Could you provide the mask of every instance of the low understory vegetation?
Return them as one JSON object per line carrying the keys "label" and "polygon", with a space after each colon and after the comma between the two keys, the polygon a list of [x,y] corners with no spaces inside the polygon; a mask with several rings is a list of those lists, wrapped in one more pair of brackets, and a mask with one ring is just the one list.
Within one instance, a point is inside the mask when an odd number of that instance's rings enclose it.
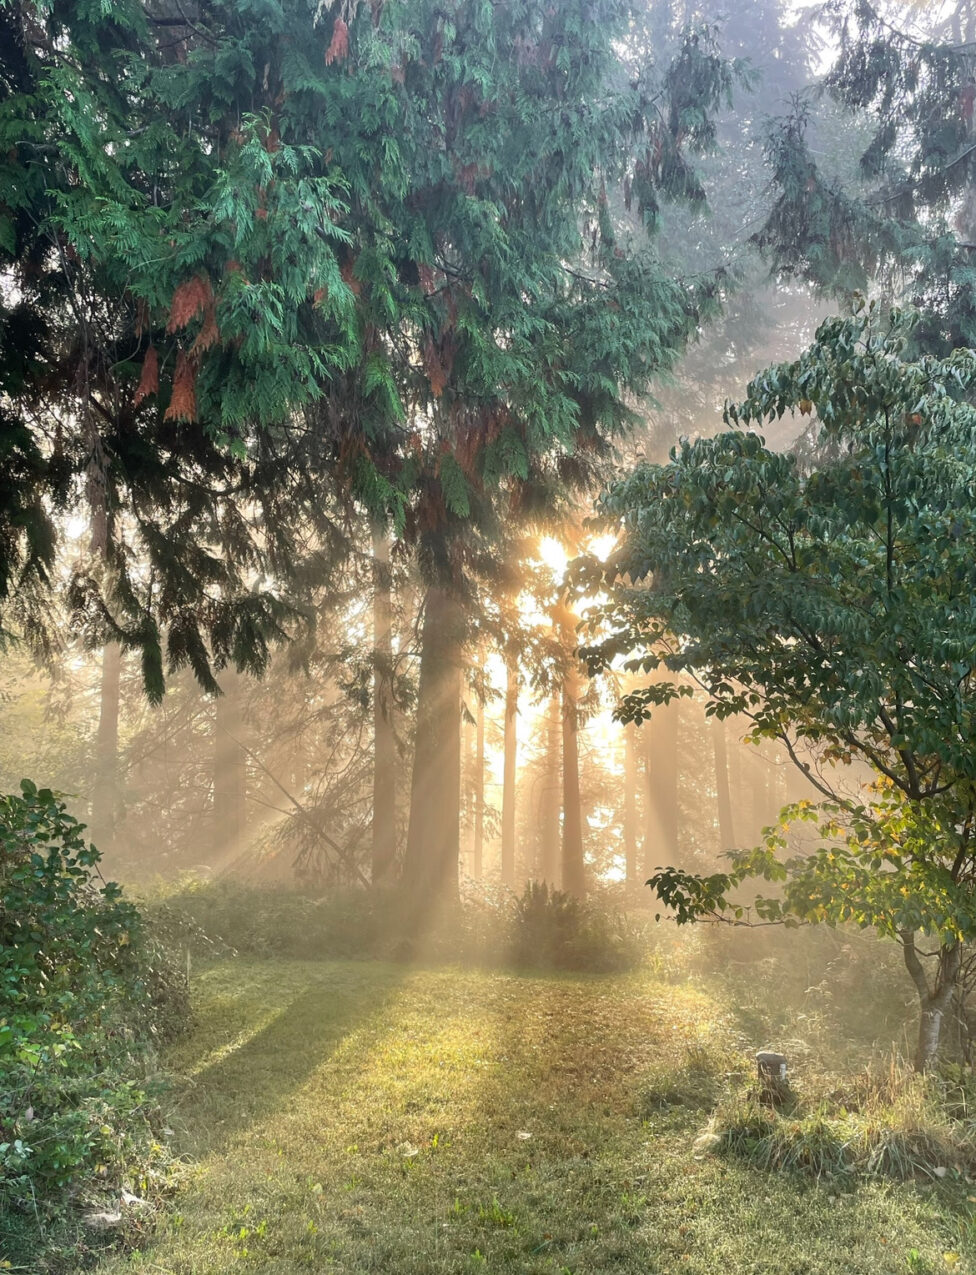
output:
{"label": "low understory vegetation", "polygon": [[680,1062],[652,1069],[641,1089],[640,1107],[646,1117],[678,1107],[707,1118],[695,1145],[698,1155],[728,1156],[767,1171],[795,1172],[852,1183],[857,1176],[940,1180],[949,1176],[968,1182],[976,1169],[976,1085],[970,1071],[948,1065],[938,1074],[919,1075],[897,1059],[871,1065],[852,1077],[825,1071],[801,1074],[784,1100],[775,1105],[767,1099],[745,1052],[729,1048],[728,1042],[695,1042],[684,1047]]}
{"label": "low understory vegetation", "polygon": [[79,1217],[115,1207],[124,1192],[147,1208],[171,1176],[172,1162],[164,1143],[156,1049],[189,1025],[188,979],[146,929],[136,908],[124,900],[118,887],[100,879],[97,852],[84,840],[84,830],[57,796],[26,781],[19,795],[0,798],[0,1239],[18,1251],[72,1252]]}
{"label": "low understory vegetation", "polygon": [[[645,1115],[678,1107],[695,1112],[703,1119],[697,1154],[731,1157],[766,1171],[785,1171],[850,1182],[860,1177],[967,1181],[976,1170],[976,1078],[971,1067],[948,1060],[934,1073],[920,1076],[907,1064],[915,1006],[904,980],[899,948],[855,932],[807,931],[746,936],[734,930],[707,933],[691,961],[730,1009],[725,1025],[704,1024],[698,1038],[683,1045],[680,1057],[648,1071],[639,1097]],[[788,1056],[789,1089],[782,1103],[771,1104],[759,1084],[752,1055],[759,1047],[772,1047]]]}
{"label": "low understory vegetation", "polygon": [[763,1169],[808,1171],[817,1176],[844,1176],[858,1173],[898,1178],[966,1176],[976,1169],[976,1122],[973,1111],[976,1089],[970,1079],[962,1083],[950,1076],[923,1076],[892,1062],[885,1073],[869,1069],[846,1085],[827,1087],[822,1077],[802,1089],[780,1111],[763,1103],[754,1091],[739,1091],[719,1105],[706,1137],[718,1139],[716,1147],[734,1152]]}
{"label": "low understory vegetation", "polygon": [[397,891],[334,891],[320,896],[281,886],[258,888],[229,879],[207,881],[187,877],[176,886],[149,892],[144,907],[155,929],[172,946],[204,960],[223,953],[302,959],[360,958],[386,960],[417,959],[543,970],[574,970],[605,973],[634,969],[647,961],[653,948],[650,917],[643,913],[629,913],[600,894],[583,901],[541,884],[528,884],[521,894],[483,887],[471,888],[462,906],[432,920],[420,935],[403,927],[403,896]]}

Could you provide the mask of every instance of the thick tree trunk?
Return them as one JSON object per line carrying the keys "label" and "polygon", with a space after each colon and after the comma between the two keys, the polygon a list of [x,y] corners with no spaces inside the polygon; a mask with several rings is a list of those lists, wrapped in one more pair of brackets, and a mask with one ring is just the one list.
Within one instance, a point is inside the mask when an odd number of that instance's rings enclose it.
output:
{"label": "thick tree trunk", "polygon": [[110,643],[103,648],[101,675],[99,717],[96,740],[95,772],[91,808],[91,838],[98,849],[105,850],[111,848],[114,838],[118,799],[118,744],[120,697],[121,649],[117,643]]}
{"label": "thick tree trunk", "polygon": [[578,897],[585,897],[586,887],[582,813],[580,795],[578,737],[578,702],[580,694],[580,669],[575,654],[576,642],[575,618],[564,604],[559,610],[559,626],[566,657],[566,668],[563,676],[562,693],[562,750],[563,804],[561,883],[562,891]]}
{"label": "thick tree trunk", "polygon": [[517,737],[516,733],[518,704],[519,672],[517,656],[509,652],[506,656],[506,686],[504,716],[501,872],[503,884],[511,888],[515,883]]}
{"label": "thick tree trunk", "polygon": [[643,850],[643,874],[646,878],[659,867],[679,865],[678,770],[679,708],[677,700],[668,705],[656,708],[650,720],[640,728],[643,736],[646,791],[645,835]]}
{"label": "thick tree trunk", "polygon": [[637,851],[638,834],[637,829],[637,803],[638,767],[634,724],[626,724],[623,733],[624,743],[623,840],[625,859],[625,879],[628,887],[635,887],[639,882]]}
{"label": "thick tree trunk", "polygon": [[918,991],[920,1011],[918,1036],[914,1061],[915,1070],[921,1072],[930,1070],[937,1058],[941,1041],[943,1024],[956,990],[962,962],[962,949],[959,943],[944,944],[939,949],[934,980],[930,980],[917,953],[913,933],[905,931],[900,935],[906,967]]}
{"label": "thick tree trunk", "polygon": [[539,799],[536,879],[554,886],[559,882],[561,788],[561,706],[559,698],[554,696],[550,702],[545,716],[544,729],[545,750]]}
{"label": "thick tree trunk", "polygon": [[715,717],[712,722],[719,837],[719,853],[735,847],[728,763],[728,753],[725,721]]}
{"label": "thick tree trunk", "polygon": [[223,856],[240,848],[244,839],[246,823],[246,755],[241,746],[242,720],[241,707],[240,676],[235,669],[227,668],[220,677],[222,693],[216,701],[215,718],[213,801],[214,822],[213,851],[215,856]]}
{"label": "thick tree trunk", "polygon": [[402,879],[414,916],[433,905],[456,902],[459,889],[460,817],[461,685],[461,614],[457,601],[444,589],[434,585],[428,590],[424,616],[409,824]]}
{"label": "thick tree trunk", "polygon": [[373,616],[374,669],[373,680],[373,724],[374,746],[372,846],[371,880],[374,885],[387,885],[394,879],[396,862],[396,750],[393,717],[392,590],[388,542],[381,533],[375,533],[373,539],[374,573]]}

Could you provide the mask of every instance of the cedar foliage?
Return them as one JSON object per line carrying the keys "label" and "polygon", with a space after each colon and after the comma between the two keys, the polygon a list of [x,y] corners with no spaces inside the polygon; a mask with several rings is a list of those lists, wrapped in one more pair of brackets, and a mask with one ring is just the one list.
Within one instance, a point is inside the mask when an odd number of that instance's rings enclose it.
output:
{"label": "cedar foliage", "polygon": [[[25,2],[4,8],[0,63],[0,269],[17,284],[3,299],[6,345],[0,367],[10,457],[0,503],[0,602],[9,628],[42,632],[43,612],[27,585],[46,586],[57,539],[48,510],[77,503],[80,475],[104,532],[70,590],[76,619],[94,643],[111,637],[143,652],[148,687],[159,696],[164,669],[189,664],[207,688],[225,661],[261,669],[271,645],[301,618],[285,597],[301,566],[302,522],[321,534],[359,508],[413,539],[432,533],[420,558],[435,575],[462,577],[456,546],[469,527],[492,528],[497,490],[520,484],[538,509],[561,484],[585,482],[612,437],[633,420],[629,403],[672,363],[718,301],[723,273],[683,282],[658,261],[648,236],[669,198],[700,205],[703,193],[691,157],[714,143],[713,113],[728,101],[738,70],[719,56],[711,29],[691,30],[670,65],[655,66],[640,38],[646,15],[628,0],[494,5],[465,0],[450,15],[428,0],[397,6],[348,5],[336,18],[293,0],[145,8],[124,0],[108,14],[76,1],[47,12]],[[618,235],[607,210],[606,190],[624,189],[642,227]],[[14,578],[21,612],[10,609]]]}

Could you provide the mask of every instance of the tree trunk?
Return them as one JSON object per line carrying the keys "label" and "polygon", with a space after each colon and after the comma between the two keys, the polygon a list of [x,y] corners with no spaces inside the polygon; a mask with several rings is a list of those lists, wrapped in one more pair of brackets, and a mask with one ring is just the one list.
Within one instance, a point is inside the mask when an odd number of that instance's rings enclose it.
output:
{"label": "tree trunk", "polygon": [[515,883],[517,737],[516,733],[518,704],[519,672],[517,655],[510,652],[506,654],[506,686],[504,716],[501,873],[503,885],[512,888]]}
{"label": "tree trunk", "polygon": [[659,867],[679,865],[678,776],[679,706],[676,700],[669,704],[657,707],[649,721],[641,729],[643,735],[646,790],[645,834],[643,852],[645,879]]}
{"label": "tree trunk", "polygon": [[91,808],[91,837],[97,848],[103,850],[111,848],[114,838],[118,797],[118,744],[120,697],[121,649],[118,643],[110,643],[103,648],[102,659],[99,716],[96,740],[95,772]]}
{"label": "tree trunk", "polygon": [[905,931],[900,935],[906,967],[918,991],[920,1010],[919,1026],[914,1065],[916,1072],[929,1071],[937,1059],[945,1016],[954,996],[962,963],[962,949],[959,943],[944,944],[939,948],[934,983],[930,981],[916,950],[913,933]]}
{"label": "tree trunk", "polygon": [[725,721],[714,716],[712,725],[719,833],[719,853],[735,847],[728,763],[728,753]]}
{"label": "tree trunk", "polygon": [[373,611],[374,672],[373,677],[373,720],[374,742],[372,847],[371,881],[375,886],[387,885],[394,879],[396,860],[396,752],[393,717],[393,672],[391,575],[389,561],[389,544],[381,532],[373,535],[374,582]]}
{"label": "tree trunk", "polygon": [[402,879],[414,917],[432,905],[456,902],[459,891],[460,817],[461,685],[461,613],[457,602],[445,589],[434,585],[427,592],[423,630],[409,824]]}
{"label": "tree trunk", "polygon": [[246,823],[246,755],[241,746],[242,721],[240,687],[240,675],[231,667],[221,673],[222,693],[216,701],[215,720],[213,803],[214,820],[213,853],[219,857],[238,850],[243,842]]}
{"label": "tree trunk", "polygon": [[760,841],[763,828],[771,821],[771,808],[769,764],[765,756],[755,744],[749,747],[749,781],[752,831],[752,839],[756,844]]}
{"label": "tree trunk", "polygon": [[475,797],[473,863],[473,873],[476,880],[483,880],[485,804],[485,716],[484,705],[479,699],[477,703],[476,719],[475,768]]}
{"label": "tree trunk", "polygon": [[638,767],[634,724],[630,723],[623,728],[624,748],[623,838],[626,874],[625,879],[629,889],[639,884],[637,852],[637,805]]}
{"label": "tree trunk", "polygon": [[547,709],[544,726],[545,751],[541,777],[538,822],[538,850],[535,877],[555,887],[559,879],[561,787],[561,706],[559,698],[554,695]]}
{"label": "tree trunk", "polygon": [[575,654],[576,642],[575,619],[564,603],[559,609],[559,625],[565,653],[566,663],[562,686],[562,753],[563,803],[561,887],[565,892],[578,897],[585,897],[586,889],[582,816],[579,779],[578,726],[578,707],[580,680],[579,663]]}
{"label": "tree trunk", "polygon": [[296,735],[289,750],[291,759],[288,772],[291,793],[301,802],[306,783],[306,760],[301,737]]}

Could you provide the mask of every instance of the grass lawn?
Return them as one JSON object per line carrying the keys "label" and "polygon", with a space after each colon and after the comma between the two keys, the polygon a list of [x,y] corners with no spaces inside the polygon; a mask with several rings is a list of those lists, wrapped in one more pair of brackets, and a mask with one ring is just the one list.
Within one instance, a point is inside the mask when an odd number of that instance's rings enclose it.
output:
{"label": "grass lawn", "polygon": [[165,1215],[135,1252],[102,1260],[100,1275],[141,1270],[160,1275],[221,1275],[225,1272],[380,1272],[390,1275],[478,1272],[742,1275],[874,1275],[976,1270],[973,1188],[958,1182],[903,1184],[871,1179],[845,1191],[833,1183],[759,1172],[730,1158],[696,1158],[692,1144],[708,1118],[705,1110],[675,1105],[641,1118],[640,1091],[647,1070],[682,1066],[687,1045],[720,1046],[727,1029],[721,1007],[700,989],[651,982],[647,977],[557,978],[347,962],[235,961],[213,967],[196,981],[199,1027],[166,1060],[186,1080],[179,1094],[178,1138],[196,1164]]}

